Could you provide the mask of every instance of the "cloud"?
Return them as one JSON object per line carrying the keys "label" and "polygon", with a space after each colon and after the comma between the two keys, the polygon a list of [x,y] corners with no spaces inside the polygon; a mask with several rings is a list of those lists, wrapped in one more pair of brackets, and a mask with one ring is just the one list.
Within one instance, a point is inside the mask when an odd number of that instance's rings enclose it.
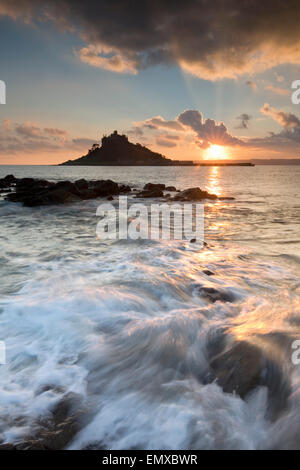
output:
{"label": "cloud", "polygon": [[160,116],[156,116],[154,117],[146,120],[139,123],[136,123],[137,125],[142,127],[154,130],[157,129],[167,129],[175,131],[184,131],[184,128],[181,123],[177,120],[165,120]]}
{"label": "cloud", "polygon": [[299,155],[300,143],[300,119],[292,113],[288,113],[284,111],[275,109],[266,102],[261,109],[262,113],[270,117],[281,125],[283,128],[279,133],[270,132],[266,137],[260,138],[251,138],[246,140],[246,145],[253,148],[266,148],[274,150],[278,152],[287,151],[292,151],[294,154]]}
{"label": "cloud", "polygon": [[300,3],[293,0],[276,0],[264,2],[260,0],[210,0],[187,0],[183,2],[179,0],[148,0],[133,3],[129,0],[102,0],[97,2],[93,0],[0,0],[0,14],[38,24],[41,21],[52,21],[60,28],[70,31],[80,37],[86,44],[77,53],[81,60],[93,66],[104,68],[114,72],[135,74],[140,70],[158,64],[177,64],[185,71],[205,79],[213,80],[225,78],[234,78],[243,74],[256,74],[280,64],[298,64],[300,59],[300,44],[299,27]]}
{"label": "cloud", "polygon": [[261,112],[266,115],[269,116],[280,124],[285,128],[300,128],[300,121],[298,117],[292,113],[288,113],[284,111],[279,111],[272,107],[267,103],[266,102],[262,108],[261,107]]}
{"label": "cloud", "polygon": [[275,76],[277,81],[280,83],[284,82],[284,76],[279,74],[280,73],[275,72]]}
{"label": "cloud", "polygon": [[250,80],[248,80],[247,82],[246,80],[246,85],[251,87],[253,91],[256,91],[257,90],[257,86],[255,82]]}
{"label": "cloud", "polygon": [[237,128],[235,129],[248,129],[248,126],[249,122],[252,118],[253,117],[246,113],[242,113],[241,115],[236,118],[236,119],[240,121],[239,125],[235,127]]}
{"label": "cloud", "polygon": [[13,123],[9,120],[3,120],[3,125],[0,129],[0,153],[5,155],[10,154],[29,154],[38,152],[43,153],[47,152],[72,151],[76,152],[81,151],[86,153],[87,149],[96,141],[89,138],[72,137],[68,139],[68,133],[66,130],[62,129],[47,127],[43,127],[34,123],[27,122],[21,123]]}
{"label": "cloud", "polygon": [[274,86],[271,84],[270,84],[265,87],[265,90],[270,91],[274,93],[279,95],[284,96],[290,95],[291,91],[283,88],[282,88]]}
{"label": "cloud", "polygon": [[42,132],[41,128],[29,122],[25,122],[25,123],[15,125],[15,129],[16,133],[21,135],[21,136],[33,138],[33,139],[38,138],[44,138],[41,134],[43,133]]}
{"label": "cloud", "polygon": [[3,125],[6,130],[11,130],[11,121],[8,119],[4,119],[3,121]]}
{"label": "cloud", "polygon": [[171,148],[176,147],[177,145],[177,143],[169,140],[163,139],[158,137],[157,139],[156,137],[156,144],[160,146]]}
{"label": "cloud", "polygon": [[188,128],[192,129],[196,134],[196,142],[199,147],[204,148],[208,148],[212,144],[222,145],[226,146],[230,146],[243,145],[244,143],[242,140],[229,134],[226,127],[223,122],[218,123],[213,119],[204,119],[202,113],[196,110],[186,110],[178,116],[178,121],[182,124]]}
{"label": "cloud", "polygon": [[44,132],[52,136],[64,137],[67,136],[68,132],[64,130],[55,128],[44,128]]}
{"label": "cloud", "polygon": [[81,61],[86,63],[92,66],[119,73],[137,74],[138,72],[137,64],[135,60],[124,57],[119,53],[114,50],[104,46],[89,45],[88,47],[84,47],[77,51],[77,54]]}

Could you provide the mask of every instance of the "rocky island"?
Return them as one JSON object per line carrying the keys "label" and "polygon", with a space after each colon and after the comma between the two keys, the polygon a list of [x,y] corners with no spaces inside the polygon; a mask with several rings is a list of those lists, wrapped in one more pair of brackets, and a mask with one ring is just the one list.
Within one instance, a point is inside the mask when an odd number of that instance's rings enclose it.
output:
{"label": "rocky island", "polygon": [[111,135],[102,137],[101,146],[98,144],[94,144],[87,154],[77,159],[68,161],[61,164],[62,165],[78,165],[89,166],[93,165],[112,166],[116,165],[119,166],[165,166],[172,165],[173,161],[158,153],[152,151],[146,147],[139,144],[134,144],[129,141],[127,135],[121,135],[115,130]]}
{"label": "rocky island", "polygon": [[198,166],[254,166],[254,163],[242,162],[196,162],[189,160],[176,160],[170,159],[157,152],[152,151],[146,147],[138,143],[137,144],[131,143],[126,135],[121,135],[115,130],[111,135],[102,137],[101,146],[97,143],[93,144],[86,155],[74,160],[69,160],[60,164],[73,166],[77,165],[86,166]]}

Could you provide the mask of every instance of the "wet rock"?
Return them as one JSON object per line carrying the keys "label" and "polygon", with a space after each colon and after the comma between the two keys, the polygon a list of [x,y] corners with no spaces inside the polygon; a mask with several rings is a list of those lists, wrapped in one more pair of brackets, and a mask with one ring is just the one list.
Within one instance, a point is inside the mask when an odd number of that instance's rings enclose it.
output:
{"label": "wet rock", "polygon": [[15,176],[11,174],[6,176],[5,175],[4,179],[3,179],[6,184],[10,185],[16,183],[17,179],[14,177]]}
{"label": "wet rock", "polygon": [[85,411],[81,406],[81,399],[80,395],[69,392],[52,408],[52,419],[45,422],[40,422],[39,427],[35,435],[29,436],[23,441],[13,446],[13,450],[60,450],[66,447],[80,429],[80,421]]}
{"label": "wet rock", "polygon": [[218,301],[227,302],[232,302],[235,300],[235,296],[229,291],[221,288],[217,289],[213,287],[200,286],[197,289],[198,294],[202,297],[214,303],[214,302]]}
{"label": "wet rock", "polygon": [[183,191],[180,191],[173,199],[173,200],[180,201],[200,201],[206,199],[216,200],[218,197],[215,195],[202,190],[198,187],[194,188],[190,188]]}
{"label": "wet rock", "polygon": [[120,193],[127,193],[131,192],[131,189],[129,185],[120,185],[119,188]]}
{"label": "wet rock", "polygon": [[175,187],[173,186],[168,186],[164,189],[167,191],[177,191]]}
{"label": "wet rock", "polygon": [[163,190],[165,189],[165,184],[157,184],[149,183],[145,185],[143,189],[146,191]]}
{"label": "wet rock", "polygon": [[87,189],[85,190],[81,190],[80,193],[80,198],[84,200],[93,199],[97,197],[97,193],[92,189]]}
{"label": "wet rock", "polygon": [[54,190],[45,192],[45,193],[34,195],[23,200],[24,206],[33,207],[41,205],[58,204],[62,204],[76,202],[81,199],[70,192],[63,189],[56,189]]}
{"label": "wet rock", "polygon": [[53,416],[54,423],[57,424],[61,423],[69,417],[74,417],[80,405],[81,400],[81,396],[75,393],[70,392],[65,395],[54,407],[51,411]]}
{"label": "wet rock", "polygon": [[92,188],[98,197],[103,196],[115,195],[119,193],[119,185],[116,183],[110,180],[102,180],[94,182],[94,183]]}
{"label": "wet rock", "polygon": [[12,444],[8,443],[3,443],[5,444],[0,444],[0,451],[5,450],[16,450],[16,446]]}
{"label": "wet rock", "polygon": [[10,189],[0,189],[0,194],[7,194],[12,192],[12,190]]}
{"label": "wet rock", "polygon": [[60,450],[66,447],[70,442],[79,430],[78,424],[75,418],[68,418],[65,422],[60,424],[52,431],[43,431],[39,436],[40,441],[44,447],[50,450]]}
{"label": "wet rock", "polygon": [[245,341],[241,341],[233,346],[230,350],[224,352],[215,357],[210,363],[210,366],[216,377],[218,383],[226,393],[234,393],[234,392],[243,398],[247,395],[247,393],[260,384],[261,375],[265,362],[260,350],[255,346]]}
{"label": "wet rock", "polygon": [[274,420],[287,406],[288,402],[288,398],[291,393],[291,386],[289,376],[284,369],[283,365],[275,360],[270,353],[265,350],[261,349],[257,346],[246,341],[239,341],[225,351],[212,358],[210,362],[210,367],[217,382],[226,393],[237,393],[241,398],[245,398],[249,392],[253,390],[258,386],[265,386],[268,390],[268,402],[267,417]]}
{"label": "wet rock", "polygon": [[212,276],[216,274],[208,269],[204,269],[202,272],[207,275],[210,276]]}
{"label": "wet rock", "polygon": [[29,441],[24,441],[21,443],[16,445],[14,450],[47,450],[47,449],[43,443],[41,441],[37,440],[27,440]]}
{"label": "wet rock", "polygon": [[68,192],[74,195],[79,197],[80,196],[80,192],[76,185],[73,183],[69,181],[60,181],[50,188],[51,191],[64,190],[62,191]]}
{"label": "wet rock", "polygon": [[196,242],[196,238],[192,238],[190,241],[190,243],[195,243]]}
{"label": "wet rock", "polygon": [[87,190],[89,186],[88,182],[84,179],[78,179],[80,180],[76,180],[74,184],[75,184],[76,188],[79,190]]}
{"label": "wet rock", "polygon": [[151,190],[146,190],[139,193],[138,193],[136,197],[145,198],[150,198],[163,197],[163,191],[159,189],[155,189]]}
{"label": "wet rock", "polygon": [[221,200],[235,200],[235,198],[233,197],[223,196],[219,196],[218,199]]}

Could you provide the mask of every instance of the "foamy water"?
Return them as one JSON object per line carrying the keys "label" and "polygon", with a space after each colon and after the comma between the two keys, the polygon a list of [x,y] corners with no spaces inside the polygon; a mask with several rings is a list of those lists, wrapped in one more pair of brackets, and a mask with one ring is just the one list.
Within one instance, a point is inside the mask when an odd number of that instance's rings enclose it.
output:
{"label": "foamy water", "polygon": [[[300,367],[291,363],[290,339],[300,337],[299,294],[299,199],[300,167],[210,168],[121,168],[31,167],[0,167],[0,177],[12,172],[16,177],[33,176],[56,180],[86,178],[107,178],[141,187],[147,182],[160,182],[180,188],[199,186],[221,195],[235,196],[235,201],[221,201],[205,204],[207,246],[201,249],[198,243],[142,240],[102,241],[96,238],[96,207],[102,199],[55,207],[25,208],[18,204],[0,202],[1,234],[0,339],[7,343],[7,364],[0,366],[0,433],[4,442],[19,442],[36,428],[39,419],[51,416],[51,410],[68,391],[78,394],[87,417],[69,447],[76,449],[88,447],[118,449],[208,449],[299,448],[300,414]],[[284,372],[282,380],[290,385],[284,406],[272,417],[268,412],[269,405],[266,387],[257,387],[243,399],[233,393],[225,393],[215,381],[208,380],[211,350],[223,341],[232,344],[245,340],[268,352]],[[211,302],[200,293],[202,287],[212,287],[226,294],[230,301]],[[275,397],[280,401],[283,391],[279,386]],[[216,275],[210,277],[203,271],[208,269]]]}

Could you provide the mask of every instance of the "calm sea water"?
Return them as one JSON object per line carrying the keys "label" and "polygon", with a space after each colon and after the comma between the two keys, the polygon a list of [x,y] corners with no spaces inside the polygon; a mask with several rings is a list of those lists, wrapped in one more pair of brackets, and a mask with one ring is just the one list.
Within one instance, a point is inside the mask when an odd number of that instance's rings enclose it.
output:
{"label": "calm sea water", "polygon": [[[205,236],[208,246],[202,249],[188,242],[139,240],[103,241],[96,238],[96,209],[101,200],[83,201],[72,205],[27,208],[0,200],[1,232],[0,339],[7,343],[7,364],[0,367],[0,434],[4,442],[18,441],[29,434],[40,417],[48,417],[54,405],[69,391],[77,393],[90,413],[90,418],[72,442],[71,448],[100,445],[109,448],[179,449],[238,448],[300,448],[300,367],[292,364],[291,351],[283,350],[278,338],[300,338],[299,226],[300,220],[300,167],[279,166],[186,168],[182,167],[97,167],[0,166],[0,178],[11,173],[18,177],[32,176],[51,180],[108,179],[141,187],[147,182],[164,183],[181,189],[197,186],[223,196],[234,196],[235,200],[205,204]],[[207,383],[205,376],[208,365],[208,340],[222,334],[231,345],[242,339],[269,351],[284,370],[291,390],[283,410],[271,419],[267,413],[268,399],[265,387],[257,387],[244,401],[237,395],[224,392],[217,383]],[[220,288],[233,295],[233,302],[209,302],[198,294],[196,286]],[[213,271],[215,276],[206,276],[204,269]]]}

